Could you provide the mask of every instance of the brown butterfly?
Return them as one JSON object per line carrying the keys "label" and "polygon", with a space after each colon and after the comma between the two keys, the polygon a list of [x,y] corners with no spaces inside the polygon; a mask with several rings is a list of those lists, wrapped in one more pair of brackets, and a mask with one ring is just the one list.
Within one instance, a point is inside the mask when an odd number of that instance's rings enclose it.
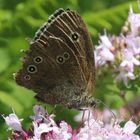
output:
{"label": "brown butterfly", "polygon": [[69,108],[75,108],[80,109],[84,107],[91,107],[95,105],[95,101],[92,96],[93,86],[95,82],[95,69],[94,62],[93,45],[85,24],[80,15],[76,12],[69,9],[65,10],[60,8],[60,9],[56,10],[54,14],[49,17],[48,22],[43,25],[36,33],[34,39],[30,41],[30,48],[26,51],[26,55],[24,58],[23,67],[16,74],[15,79],[18,84],[34,91],[37,93],[35,97],[40,101],[50,104],[61,104]]}

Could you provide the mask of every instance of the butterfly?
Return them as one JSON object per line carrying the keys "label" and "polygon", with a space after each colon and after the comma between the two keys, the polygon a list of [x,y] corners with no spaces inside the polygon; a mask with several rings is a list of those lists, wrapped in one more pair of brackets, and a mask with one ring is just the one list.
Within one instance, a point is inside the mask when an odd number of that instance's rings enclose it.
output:
{"label": "butterfly", "polygon": [[79,14],[73,10],[67,9],[65,10],[61,8],[54,12],[48,19],[48,21],[39,28],[35,35],[33,39],[29,41],[30,47],[25,53],[23,60],[23,65],[21,69],[16,73],[15,78],[17,84],[32,90],[37,93],[35,97],[36,99],[45,103],[54,105],[59,104],[66,106],[64,107],[80,109],[84,107],[93,107],[96,103],[93,96],[92,98],[92,93],[94,89],[95,79],[95,69],[94,60],[93,45],[89,34],[86,25]]}

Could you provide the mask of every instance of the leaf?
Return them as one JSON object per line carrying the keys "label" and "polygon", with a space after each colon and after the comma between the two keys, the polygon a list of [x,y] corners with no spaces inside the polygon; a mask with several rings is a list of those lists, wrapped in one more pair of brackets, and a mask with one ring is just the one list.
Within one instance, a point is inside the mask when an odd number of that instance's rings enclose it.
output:
{"label": "leaf", "polygon": [[3,91],[0,91],[0,101],[4,103],[5,105],[10,107],[11,109],[14,108],[14,110],[18,112],[22,112],[23,111],[23,107],[21,103],[20,103],[12,96],[10,95],[12,94],[9,94]]}
{"label": "leaf", "polygon": [[8,20],[8,19],[12,17],[12,16],[10,12],[11,11],[5,10],[0,10],[0,21]]}
{"label": "leaf", "polygon": [[19,101],[22,105],[23,107],[27,108],[33,104],[34,102],[34,96],[35,96],[34,92],[18,85],[14,82],[12,81],[8,81],[10,82],[6,82],[8,83],[11,88],[12,86],[13,91],[11,92],[14,98]]}
{"label": "leaf", "polygon": [[89,33],[93,36],[97,36],[98,32],[96,29],[89,25],[88,27]]}
{"label": "leaf", "polygon": [[[121,27],[124,23],[127,18],[130,5],[130,3],[128,2],[125,3],[118,6],[113,7],[109,9],[102,10],[98,12],[95,13],[94,11],[93,14],[90,10],[90,12],[86,12],[82,15],[87,24],[90,25],[90,29],[91,27],[91,25],[93,29],[98,31],[98,33],[105,28],[110,31],[114,33],[119,33],[121,28]],[[136,8],[137,3],[136,2],[132,2],[134,8],[135,6]]]}
{"label": "leaf", "polygon": [[5,69],[6,71],[6,69],[8,66],[10,62],[10,58],[9,58],[7,50],[3,48],[0,48],[0,73],[2,73]]}

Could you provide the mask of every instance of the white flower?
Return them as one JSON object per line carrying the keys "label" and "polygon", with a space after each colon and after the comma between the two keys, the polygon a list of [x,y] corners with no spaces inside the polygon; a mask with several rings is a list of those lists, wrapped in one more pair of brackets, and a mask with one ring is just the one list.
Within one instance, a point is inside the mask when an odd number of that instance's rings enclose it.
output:
{"label": "white flower", "polygon": [[132,7],[131,6],[130,11],[128,18],[129,24],[130,22],[131,34],[133,36],[137,36],[139,34],[140,22],[140,14],[137,14],[133,13]]}
{"label": "white flower", "polygon": [[55,126],[51,126],[47,124],[43,123],[42,122],[39,126],[37,123],[33,122],[34,130],[34,140],[40,140],[41,134],[46,133],[52,131],[57,132],[58,130],[59,129]]}
{"label": "white flower", "polygon": [[[69,140],[72,136],[73,135],[69,132],[69,128],[67,123],[63,121],[60,123],[60,127],[56,126],[48,125],[44,123],[43,123],[38,126],[39,125],[35,123],[33,124],[34,128],[34,140],[40,140],[41,134],[46,133],[46,136],[50,138],[51,140],[51,138],[55,140]],[[52,133],[49,133],[50,132]]]}
{"label": "white flower", "polygon": [[[140,140],[139,136],[138,136],[132,133],[137,129],[135,128],[139,127],[131,121],[129,121],[125,124],[124,128],[122,128],[116,123],[104,125],[106,124],[102,122],[102,121],[94,119],[93,113],[91,113],[92,115],[84,122],[84,126],[83,126],[80,128],[73,130],[70,125],[63,121],[61,121],[57,127],[56,122],[55,125],[53,125],[50,120],[50,123],[41,122],[37,123],[38,122],[33,122],[33,133],[24,132],[16,132],[20,130],[23,131],[21,127],[19,128],[16,127],[18,126],[13,125],[12,124],[12,129],[14,127],[15,130],[18,130],[12,133],[12,136],[16,139],[38,140],[42,139],[45,137],[46,140],[48,139],[53,140]],[[15,121],[20,127],[20,122],[15,114],[14,113],[9,115],[9,118],[7,117],[5,117],[6,122],[11,125],[9,119],[10,118],[12,118],[12,123],[14,119],[14,123]],[[52,115],[48,115],[44,117],[46,117],[46,120],[50,118],[47,116],[51,116]],[[24,133],[26,133],[25,136]]]}
{"label": "white flower", "polygon": [[42,106],[36,105],[33,107],[33,110],[35,115],[34,116],[30,116],[31,119],[37,122],[38,122],[42,121],[43,117],[47,114],[49,113],[47,112],[46,111]]}
{"label": "white flower", "polygon": [[127,43],[130,49],[132,49],[133,54],[135,55],[139,55],[140,53],[140,37],[139,36],[137,37],[127,37],[126,40],[127,38]]}
{"label": "white flower", "polygon": [[96,67],[99,66],[100,66],[104,64],[108,61],[114,61],[114,54],[107,48],[102,45],[101,45],[97,47],[94,54],[95,54],[95,61]]}
{"label": "white flower", "polygon": [[49,125],[55,126],[56,124],[54,120],[53,119],[55,115],[53,114],[49,115],[47,111],[41,106],[37,105],[36,104],[33,108],[33,110],[35,114],[34,116],[30,116],[30,117],[33,121],[37,123],[41,123],[41,122],[45,123]]}
{"label": "white flower", "polygon": [[58,138],[58,139],[65,140],[69,140],[72,136],[72,135],[69,131],[68,133],[69,128],[67,123],[63,121],[60,123],[60,128],[58,133],[56,133]]}
{"label": "white flower", "polygon": [[102,47],[104,46],[99,46],[103,48],[102,49],[100,52],[100,55],[103,60],[106,61],[114,61],[114,55],[109,49],[105,48]]}
{"label": "white flower", "polygon": [[123,60],[121,64],[120,63],[120,67],[124,67],[127,71],[133,73],[134,69],[134,65],[140,65],[140,61],[137,60],[133,55],[133,53],[131,49],[124,49],[123,52]]}
{"label": "white flower", "polygon": [[122,80],[127,87],[128,81],[129,79],[134,80],[135,79],[135,75],[133,73],[129,72],[126,71],[123,67],[119,67],[119,72],[120,72],[115,79],[115,80],[120,81]]}
{"label": "white flower", "polygon": [[[137,128],[135,124],[132,122],[127,122],[125,127],[123,128],[122,128],[117,124],[111,124],[106,126],[103,122],[96,120],[94,120],[93,118],[85,122],[85,126],[84,127],[80,129],[80,131],[76,136],[76,140],[140,140],[139,136],[138,136],[134,134],[133,133],[136,128]],[[130,131],[128,133],[128,127],[132,127]]]}
{"label": "white flower", "polygon": [[53,126],[56,126],[56,124],[54,120],[55,115],[53,114],[49,115],[48,115],[42,119],[44,119],[44,121],[43,122],[47,124],[49,124]]}
{"label": "white flower", "polygon": [[11,113],[9,116],[5,117],[3,115],[4,120],[5,118],[6,123],[10,128],[11,129],[17,130],[18,131],[22,131],[22,128],[21,123],[22,119],[19,120],[15,113]]}
{"label": "white flower", "polygon": [[135,123],[130,120],[130,121],[127,122],[123,128],[124,132],[128,134],[132,134],[137,128],[138,127]]}
{"label": "white flower", "polygon": [[99,56],[96,50],[94,52],[95,64],[96,68],[98,68],[98,67],[103,65],[104,63],[105,65],[105,61],[101,59],[101,58],[100,54]]}
{"label": "white flower", "polygon": [[48,114],[46,110],[41,106],[39,105],[35,105],[33,108],[34,114],[37,115],[41,115],[39,114],[43,115]]}
{"label": "white flower", "polygon": [[101,37],[100,35],[101,44],[104,44],[105,47],[109,49],[111,49],[113,47],[111,42],[107,36],[108,35],[102,35]]}
{"label": "white flower", "polygon": [[115,58],[113,53],[110,51],[113,50],[114,47],[113,46],[111,43],[111,42],[107,36],[105,35],[101,36],[100,37],[100,41],[101,39],[100,45],[96,46],[95,53],[94,51],[95,59],[95,63],[97,67],[104,64],[108,61],[114,61],[114,57]]}

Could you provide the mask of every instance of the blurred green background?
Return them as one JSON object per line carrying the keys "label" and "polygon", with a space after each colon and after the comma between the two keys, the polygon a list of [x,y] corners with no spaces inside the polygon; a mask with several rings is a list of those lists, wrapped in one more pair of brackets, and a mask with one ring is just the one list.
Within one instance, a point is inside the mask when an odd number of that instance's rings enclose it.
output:
{"label": "blurred green background", "polygon": [[[29,37],[32,38],[37,30],[47,19],[49,15],[53,13],[56,9],[61,8],[70,8],[78,11],[85,21],[87,23],[89,31],[92,37],[94,44],[97,44],[99,37],[98,38],[99,33],[103,33],[103,31],[106,27],[108,34],[119,34],[122,26],[127,18],[130,4],[132,4],[134,9],[138,9],[136,1],[128,0],[69,0],[0,0],[0,114],[4,114],[7,115],[12,112],[12,107],[20,119],[21,118],[25,118],[24,122],[24,126],[27,128],[28,127],[29,117],[32,113],[32,106],[38,102],[32,97],[35,95],[33,92],[19,86],[15,82],[12,75],[15,72],[20,68],[21,64],[20,58],[24,55],[19,51],[22,49],[28,50],[29,46],[25,38]],[[105,71],[104,73],[97,75],[96,91],[94,95],[98,98],[104,101],[109,107],[113,108],[117,108],[121,107],[124,103],[117,95],[120,89],[114,84],[112,74]],[[65,109],[63,116],[58,110],[62,107],[57,107],[56,110],[57,117],[60,118],[66,117],[66,121],[67,120],[74,125],[72,118],[73,115],[77,113],[76,111],[69,111]],[[4,121],[1,116],[0,121],[0,139],[7,139],[7,127]],[[127,89],[128,93],[135,90],[136,92],[135,97],[139,89],[132,89]],[[133,98],[132,92],[128,98]],[[51,106],[47,106],[48,109],[51,110]]]}

